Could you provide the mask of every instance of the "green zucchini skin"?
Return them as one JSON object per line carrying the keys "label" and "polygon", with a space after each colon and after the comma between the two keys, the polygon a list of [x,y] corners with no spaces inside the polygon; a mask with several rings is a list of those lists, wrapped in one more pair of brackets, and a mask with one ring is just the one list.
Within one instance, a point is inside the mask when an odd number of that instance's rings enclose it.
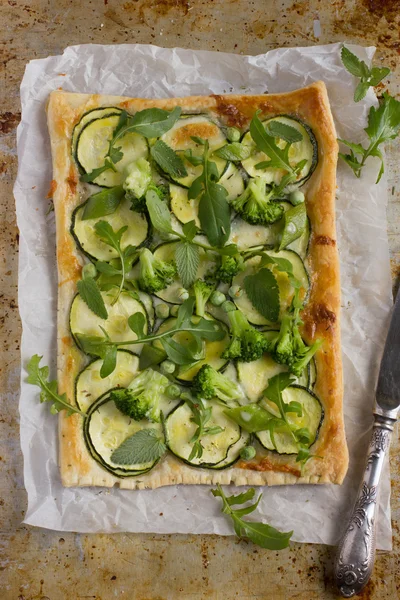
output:
{"label": "green zucchini skin", "polygon": [[109,398],[109,391],[108,391],[94,402],[88,412],[83,424],[83,435],[86,447],[92,458],[104,469],[116,477],[121,478],[133,477],[145,474],[154,468],[159,461],[159,459],[155,461],[149,468],[138,470],[130,470],[122,468],[114,468],[105,462],[95,449],[92,442],[89,430],[91,417],[94,412],[104,404],[110,401]]}
{"label": "green zucchini skin", "polygon": [[[80,251],[93,262],[105,259],[101,256],[96,256],[92,253],[89,252],[83,247],[82,242],[76,232],[77,220],[79,211],[83,211],[89,198],[76,207],[73,212],[71,218],[70,232]],[[151,243],[152,229],[149,224],[149,220],[147,215],[141,212],[140,217],[146,227],[146,233],[141,242],[136,246],[137,248],[146,247]],[[112,217],[118,211],[119,206],[116,211],[110,215],[95,220],[97,221],[108,220],[107,217]],[[137,262],[138,258],[132,263],[134,264]],[[140,213],[132,213],[133,214],[137,215]],[[121,204],[126,201],[122,200]],[[113,255],[112,258],[116,258]]]}
{"label": "green zucchini skin", "polygon": [[[309,447],[309,448],[313,446],[318,438],[321,427],[324,420],[324,409],[323,405],[317,395],[311,390],[303,386],[296,384],[294,384],[285,389],[289,390],[292,389],[296,390],[300,390],[306,393],[313,398],[316,403],[318,403],[321,412],[319,420],[317,425],[314,430],[314,438]],[[260,438],[260,433],[264,432],[259,432],[255,434],[258,441],[262,447],[269,451],[282,455],[294,455],[298,453],[294,451],[279,451],[275,448],[266,446]],[[282,435],[278,433],[275,437]]]}

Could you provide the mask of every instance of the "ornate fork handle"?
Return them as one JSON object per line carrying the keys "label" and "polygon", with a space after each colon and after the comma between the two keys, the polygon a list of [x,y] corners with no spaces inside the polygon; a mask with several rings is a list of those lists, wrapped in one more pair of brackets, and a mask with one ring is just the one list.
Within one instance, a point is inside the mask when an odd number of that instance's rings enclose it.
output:
{"label": "ornate fork handle", "polygon": [[375,556],[375,534],[377,503],[380,479],[386,453],[389,447],[391,434],[396,420],[376,414],[364,475],[350,520],[339,544],[335,562],[335,582],[342,596],[348,598],[359,593],[369,580],[373,569]]}

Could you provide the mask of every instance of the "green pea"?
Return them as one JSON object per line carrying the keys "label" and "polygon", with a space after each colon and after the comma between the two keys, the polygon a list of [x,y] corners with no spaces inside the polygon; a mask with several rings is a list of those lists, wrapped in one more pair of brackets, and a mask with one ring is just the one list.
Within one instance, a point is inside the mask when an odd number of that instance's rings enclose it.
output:
{"label": "green pea", "polygon": [[160,364],[160,370],[165,374],[173,374],[175,370],[176,366],[172,361],[166,360]]}
{"label": "green pea", "polygon": [[222,305],[222,309],[227,313],[236,310],[236,307],[234,303],[230,301],[225,301]]}
{"label": "green pea", "polygon": [[179,309],[179,305],[174,305],[170,308],[170,312],[171,316],[176,317],[178,313]]}
{"label": "green pea", "polygon": [[226,131],[227,137],[229,141],[233,142],[237,142],[240,140],[241,134],[240,130],[235,127],[228,127]]}
{"label": "green pea", "polygon": [[213,306],[221,306],[226,300],[226,296],[221,291],[215,290],[212,294],[210,298],[210,301]]}
{"label": "green pea", "polygon": [[170,313],[170,309],[168,305],[165,303],[161,303],[155,306],[155,313],[157,317],[157,318],[164,319],[168,318]]}
{"label": "green pea", "polygon": [[171,398],[179,398],[181,393],[181,390],[179,386],[175,384],[170,384],[166,389],[166,394]]}
{"label": "green pea", "polygon": [[289,194],[289,199],[290,203],[294,206],[296,206],[304,202],[305,201],[305,197],[304,193],[299,190],[295,190]]}
{"label": "green pea", "polygon": [[95,278],[97,274],[97,270],[94,264],[92,263],[88,263],[86,264],[85,264],[82,270],[82,277],[83,279],[90,278]]}
{"label": "green pea", "polygon": [[242,459],[247,461],[252,459],[255,457],[256,453],[256,451],[254,447],[252,446],[245,446],[240,452],[240,456]]}

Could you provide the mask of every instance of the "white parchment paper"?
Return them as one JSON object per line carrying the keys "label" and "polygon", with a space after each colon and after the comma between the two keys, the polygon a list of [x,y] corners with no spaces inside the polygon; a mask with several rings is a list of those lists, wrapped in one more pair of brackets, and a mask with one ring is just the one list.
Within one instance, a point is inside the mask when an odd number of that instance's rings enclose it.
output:
{"label": "white parchment paper", "polygon": [[[363,140],[368,109],[376,100],[371,90],[364,101],[355,104],[352,99],[355,81],[342,67],[339,56],[340,45],[273,50],[265,55],[251,56],[163,48],[147,45],[86,45],[67,48],[63,55],[28,63],[21,87],[22,121],[18,128],[19,171],[14,191],[20,232],[19,303],[23,327],[22,364],[34,353],[42,354],[55,373],[56,351],[56,279],[54,215],[46,215],[48,204],[45,198],[52,178],[49,140],[44,109],[49,92],[61,87],[66,91],[148,97],[162,97],[217,93],[257,93],[290,91],[321,79],[326,83],[339,137],[355,141]],[[258,511],[264,520],[283,530],[294,530],[293,539],[302,542],[335,544],[354,500],[369,439],[375,383],[392,303],[385,207],[387,199],[385,178],[375,186],[376,169],[365,171],[361,180],[356,179],[347,166],[340,163],[338,176],[337,224],[342,276],[342,324],[345,389],[344,407],[350,456],[350,468],[343,486],[290,486],[265,489]],[[39,405],[36,388],[26,384],[23,370],[20,397],[21,438],[28,503],[25,523],[64,531],[91,532],[232,533],[231,526],[220,513],[220,505],[205,486],[172,486],[150,491],[124,491],[116,489],[62,487],[57,464],[57,420],[44,405]],[[390,482],[388,468],[383,475],[378,530],[378,548],[391,549],[390,508]],[[351,47],[360,57],[369,62],[374,54],[374,48]]]}

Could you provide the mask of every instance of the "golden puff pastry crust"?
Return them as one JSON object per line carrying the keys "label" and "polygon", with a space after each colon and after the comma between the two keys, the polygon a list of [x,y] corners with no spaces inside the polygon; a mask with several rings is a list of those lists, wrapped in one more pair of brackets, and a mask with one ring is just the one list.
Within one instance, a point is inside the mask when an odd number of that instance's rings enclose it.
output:
{"label": "golden puff pastry crust", "polygon": [[170,110],[177,106],[182,107],[183,112],[208,113],[228,125],[246,127],[257,109],[261,111],[261,118],[282,114],[298,117],[312,128],[318,143],[318,164],[306,187],[306,203],[312,231],[307,259],[307,266],[311,282],[310,296],[303,314],[303,336],[309,343],[318,337],[326,341],[315,357],[318,375],[315,390],[323,405],[324,419],[312,453],[320,457],[311,460],[301,469],[294,456],[265,451],[251,462],[238,461],[234,467],[219,471],[189,467],[168,453],[150,473],[136,477],[120,479],[105,471],[88,453],[82,433],[82,418],[76,414],[67,418],[63,412],[59,414],[60,464],[62,481],[65,486],[119,486],[126,489],[149,488],[175,484],[206,484],[267,485],[306,483],[341,483],[346,473],[348,461],[342,410],[343,391],[340,334],[340,275],[335,223],[336,166],[338,150],[335,130],[325,86],[321,81],[289,93],[266,95],[237,95],[201,96],[152,100],[102,95],[89,95],[56,91],[51,93],[47,108],[53,166],[52,188],[57,229],[58,297],[58,379],[60,392],[65,392],[70,399],[74,398],[74,384],[76,376],[88,360],[75,346],[69,327],[69,311],[84,262],[70,233],[71,216],[74,209],[82,201],[78,170],[71,153],[71,139],[73,128],[84,113],[91,109],[110,106],[122,108],[132,113],[146,108],[157,107]]}

